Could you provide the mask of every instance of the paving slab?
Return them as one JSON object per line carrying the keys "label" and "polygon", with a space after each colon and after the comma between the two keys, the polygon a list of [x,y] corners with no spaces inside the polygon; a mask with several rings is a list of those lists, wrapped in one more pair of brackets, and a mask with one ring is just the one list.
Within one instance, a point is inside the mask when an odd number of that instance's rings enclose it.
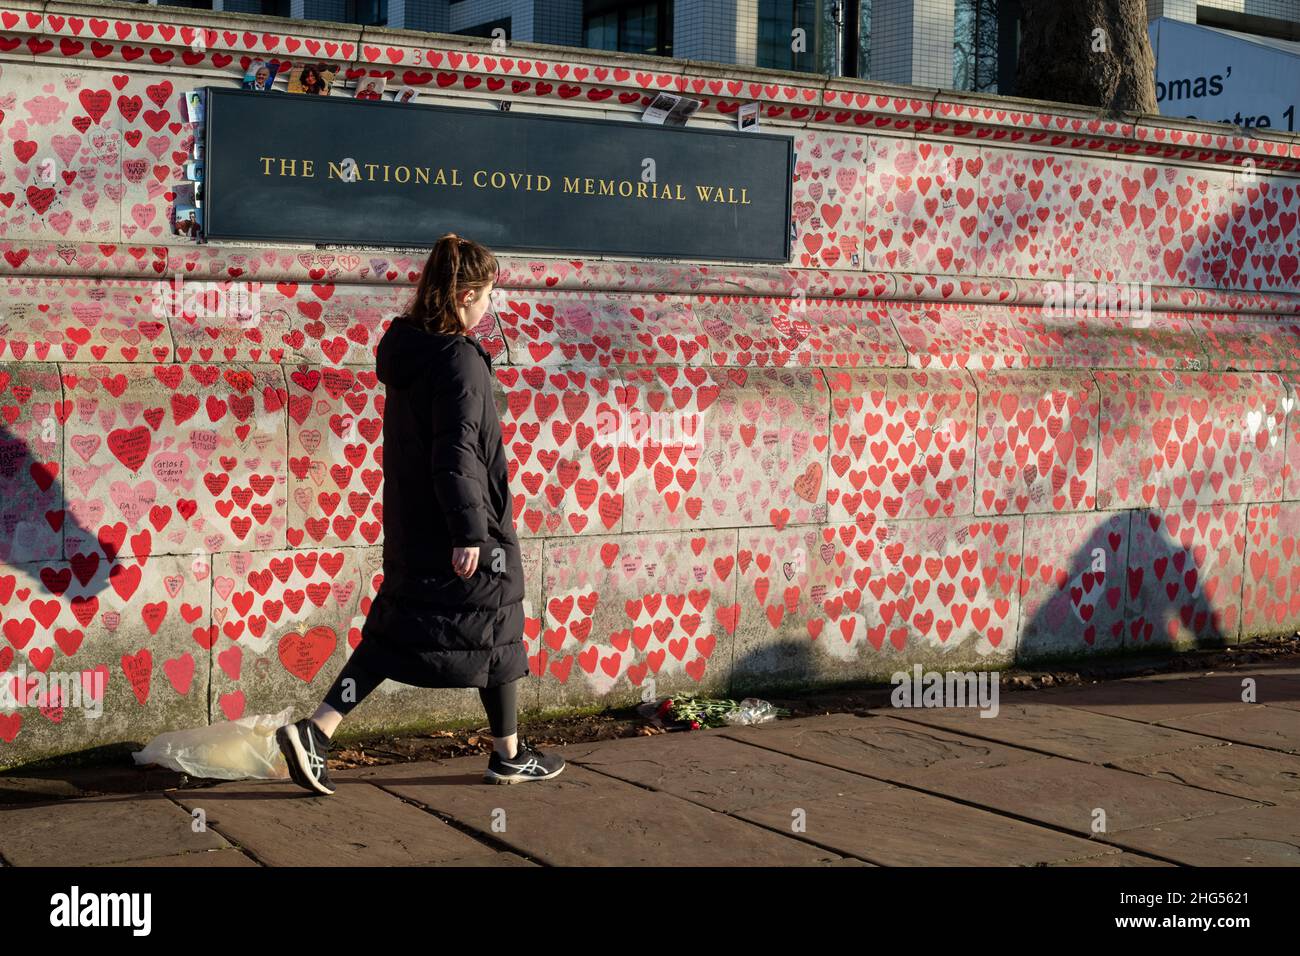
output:
{"label": "paving slab", "polygon": [[175,796],[187,810],[204,809],[208,825],[238,844],[262,864],[270,866],[378,866],[433,863],[478,855],[489,856],[497,850],[465,835],[433,815],[365,782],[340,779],[332,796],[314,796],[292,784],[269,781],[237,781]]}
{"label": "paving slab", "polygon": [[[575,758],[582,766],[733,815],[880,865],[1022,865],[1109,851],[1090,846],[1087,841],[833,768],[719,735],[669,734],[639,741],[633,746],[593,748],[586,756]],[[792,829],[797,818],[807,828],[798,834]]]}
{"label": "paving slab", "polygon": [[1288,806],[1254,808],[1126,831],[1113,836],[1116,842],[1137,850],[1152,853],[1188,866],[1300,866],[1300,808]]}
{"label": "paving slab", "polygon": [[1300,754],[1300,711],[1255,704],[1247,710],[1221,715],[1210,714],[1162,722],[1161,726],[1197,733],[1227,741],[1247,744],[1292,754]]}
{"label": "paving slab", "polygon": [[888,710],[900,719],[1052,755],[1104,765],[1121,758],[1214,746],[1216,741],[1191,733],[1183,733],[1143,723],[1040,702],[1020,704],[1002,704],[996,717],[982,718],[977,711],[954,708],[901,708]]}
{"label": "paving slab", "polygon": [[1096,809],[1105,812],[1106,834],[1146,826],[1255,806],[1251,801],[1062,758],[1047,757],[1033,763],[964,774],[933,773],[917,783],[926,790],[995,811],[1090,836]]}
{"label": "paving slab", "polygon": [[1155,723],[1160,721],[1209,714],[1234,712],[1254,705],[1242,701],[1240,679],[1215,676],[1178,681],[1124,680],[1070,688],[1044,690],[1034,695],[1034,700],[1047,704],[1141,722]]}
{"label": "paving slab", "polygon": [[653,792],[573,764],[546,784],[500,786],[481,782],[482,759],[463,758],[432,764],[393,765],[349,771],[349,779],[366,781],[500,841],[522,855],[549,866],[815,866],[836,861],[841,856],[667,794]]}
{"label": "paving slab", "polygon": [[1171,868],[1176,864],[1121,851],[1079,860],[1057,861],[1047,865],[1056,867],[1160,867]]}
{"label": "paving slab", "polygon": [[748,745],[722,736],[673,733],[639,740],[630,745],[603,748],[573,761],[585,767],[648,788],[689,800],[722,813],[775,804],[790,807],[817,797],[846,797],[868,802],[874,794],[890,786],[880,781]]}
{"label": "paving slab", "polygon": [[1257,701],[1268,706],[1291,710],[1300,710],[1300,674],[1280,674],[1270,676],[1267,682],[1260,680]]}
{"label": "paving slab", "polygon": [[853,798],[830,796],[744,809],[735,815],[775,829],[791,830],[794,809],[804,811],[800,819],[807,828],[800,836],[836,851],[860,857],[880,866],[970,866],[977,867],[1031,865],[1114,852],[1112,847],[897,786]]}
{"label": "paving slab", "polygon": [[231,844],[214,831],[193,832],[190,814],[160,792],[93,797],[42,804],[29,804],[8,808],[0,813],[0,854],[13,866],[84,866],[99,863],[121,863],[133,860],[176,855],[185,852],[231,848]]}
{"label": "paving slab", "polygon": [[220,868],[259,868],[259,864],[237,848],[229,848],[218,850],[199,851],[168,856],[161,856],[107,863],[88,864],[93,867],[168,867],[201,868],[213,867]]}
{"label": "paving slab", "polygon": [[1221,747],[1209,748],[1121,760],[1114,765],[1118,768],[1189,786],[1264,802],[1300,807],[1300,758],[1246,745],[1228,744]]}
{"label": "paving slab", "polygon": [[448,868],[456,868],[469,867],[475,868],[490,867],[537,867],[537,864],[518,855],[507,851],[487,853],[432,863],[411,863],[402,865],[409,866]]}
{"label": "paving slab", "polygon": [[799,721],[721,729],[716,733],[754,746],[890,782],[906,783],[938,773],[964,773],[1021,764],[1045,758],[1031,752],[885,716],[832,715]]}

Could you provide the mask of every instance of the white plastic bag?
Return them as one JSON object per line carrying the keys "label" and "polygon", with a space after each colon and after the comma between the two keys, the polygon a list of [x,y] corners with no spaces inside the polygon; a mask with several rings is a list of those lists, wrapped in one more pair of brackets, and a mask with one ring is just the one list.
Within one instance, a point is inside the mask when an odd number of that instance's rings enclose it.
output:
{"label": "white plastic bag", "polygon": [[788,712],[774,706],[767,701],[755,698],[745,698],[737,708],[726,713],[723,717],[726,724],[733,726],[745,726],[768,722],[776,719],[783,714]]}
{"label": "white plastic bag", "polygon": [[260,714],[192,729],[165,732],[155,737],[140,751],[132,754],[137,765],[155,764],[186,773],[194,777],[231,780],[244,779],[289,779],[288,769],[275,737],[276,729],[292,722],[293,706],[275,714]]}

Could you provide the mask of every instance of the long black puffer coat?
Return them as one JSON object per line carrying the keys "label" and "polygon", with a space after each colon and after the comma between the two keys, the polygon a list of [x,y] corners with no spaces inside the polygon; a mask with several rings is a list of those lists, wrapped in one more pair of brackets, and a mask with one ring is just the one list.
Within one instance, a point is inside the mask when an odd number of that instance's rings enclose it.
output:
{"label": "long black puffer coat", "polygon": [[[383,579],[362,630],[362,640],[355,652],[361,665],[392,680],[421,687],[495,687],[529,674],[523,635],[524,574],[515,526],[498,410],[492,391],[491,357],[477,340],[466,335],[427,333],[405,321],[394,321],[377,345],[377,375],[386,387],[383,427]],[[453,547],[480,547],[478,569],[468,580],[456,574],[451,563]]]}

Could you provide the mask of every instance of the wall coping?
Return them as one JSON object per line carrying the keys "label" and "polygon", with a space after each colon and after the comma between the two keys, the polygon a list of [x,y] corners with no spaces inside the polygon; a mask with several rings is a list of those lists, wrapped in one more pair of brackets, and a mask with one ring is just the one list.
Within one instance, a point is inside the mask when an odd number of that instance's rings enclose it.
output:
{"label": "wall coping", "polygon": [[411,71],[425,84],[446,82],[447,93],[467,92],[506,78],[541,80],[572,107],[608,109],[607,101],[668,89],[705,100],[697,117],[723,119],[743,102],[759,100],[764,120],[779,126],[851,130],[888,135],[923,135],[1015,143],[1057,150],[1081,150],[1215,166],[1239,165],[1249,158],[1260,171],[1300,172],[1300,135],[1271,131],[1243,135],[1220,124],[1146,115],[1111,116],[1066,104],[865,81],[694,60],[676,60],[512,41],[509,56],[493,55],[489,40],[444,34],[294,20],[258,15],[166,8],[127,3],[68,3],[43,0],[6,0],[0,7],[0,35],[20,36],[29,56],[126,62],[122,47],[172,54],[160,63],[152,55],[131,57],[138,66],[169,64],[202,33],[205,50],[223,57],[250,56],[317,59],[351,64],[352,71]]}
{"label": "wall coping", "polygon": [[[708,104],[697,115],[716,124],[743,101],[762,102],[768,128],[837,130],[858,135],[942,138],[1220,168],[1252,161],[1259,171],[1300,171],[1300,134],[1230,135],[1218,124],[1146,116],[1112,117],[1066,105],[689,60],[681,61],[531,43],[511,43],[511,56],[492,55],[489,41],[477,38],[168,7],[123,3],[69,3],[52,0],[0,0],[0,51],[0,61],[129,64],[134,71],[181,71],[231,80],[231,65],[256,56],[338,61],[359,72],[417,72],[424,85],[443,83],[448,100],[510,99],[525,107],[535,102],[507,89],[507,82],[550,83],[543,107],[616,115],[617,99],[629,105],[662,88],[697,96]],[[767,295],[797,294],[850,299],[870,298],[1033,306],[1044,303],[1043,281],[1001,277],[863,272],[598,256],[501,255],[510,287]],[[0,242],[0,273],[158,279],[184,271],[195,278],[226,280],[253,278],[238,264],[262,246],[231,241],[214,245],[113,243],[131,254],[127,268],[114,269],[98,242]],[[1286,315],[1300,313],[1300,293],[1262,293],[1245,290],[1152,286],[1155,308],[1170,310],[1210,309]],[[286,245],[318,260],[380,250],[420,266],[427,251],[369,247]],[[528,264],[567,261],[604,266],[559,282],[535,277]],[[391,279],[340,269],[330,281],[408,284],[404,275]],[[313,278],[319,265],[259,273],[257,280]],[[202,53],[189,45],[202,34]]]}

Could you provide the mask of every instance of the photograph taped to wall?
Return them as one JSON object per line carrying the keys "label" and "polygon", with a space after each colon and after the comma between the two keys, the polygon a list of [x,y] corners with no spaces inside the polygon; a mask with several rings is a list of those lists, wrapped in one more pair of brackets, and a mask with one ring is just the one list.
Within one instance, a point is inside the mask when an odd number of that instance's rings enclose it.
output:
{"label": "photograph taped to wall", "polygon": [[740,131],[749,131],[759,129],[759,104],[756,102],[743,104],[740,106],[737,115],[737,126]]}
{"label": "photograph taped to wall", "polygon": [[201,90],[194,90],[186,93],[185,99],[186,109],[187,122],[198,124],[203,122],[204,114],[204,103],[205,93]]}
{"label": "photograph taped to wall", "polygon": [[641,118],[643,122],[660,125],[675,126],[684,126],[688,118],[696,112],[702,105],[701,101],[664,92],[660,92],[646,109]]}
{"label": "photograph taped to wall", "polygon": [[174,228],[176,234],[193,238],[198,238],[202,231],[202,211],[194,206],[178,206],[175,211]]}
{"label": "photograph taped to wall", "polygon": [[326,64],[319,63],[305,65],[290,72],[287,88],[288,93],[312,95],[328,95],[336,78],[336,72]]}
{"label": "photograph taped to wall", "polygon": [[243,78],[242,87],[247,90],[262,91],[272,90],[275,78],[280,66],[278,61],[253,60],[249,65]]}
{"label": "photograph taped to wall", "polygon": [[358,80],[355,92],[355,98],[363,100],[381,100],[387,81],[385,77],[363,77]]}

